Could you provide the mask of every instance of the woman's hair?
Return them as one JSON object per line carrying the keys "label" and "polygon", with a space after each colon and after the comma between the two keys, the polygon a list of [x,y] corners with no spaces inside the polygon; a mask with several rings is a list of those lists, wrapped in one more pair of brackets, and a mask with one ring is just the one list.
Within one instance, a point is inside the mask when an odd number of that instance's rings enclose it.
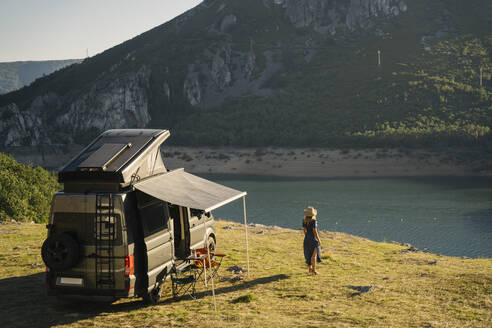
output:
{"label": "woman's hair", "polygon": [[310,222],[313,218],[313,216],[304,216],[304,222],[306,223]]}

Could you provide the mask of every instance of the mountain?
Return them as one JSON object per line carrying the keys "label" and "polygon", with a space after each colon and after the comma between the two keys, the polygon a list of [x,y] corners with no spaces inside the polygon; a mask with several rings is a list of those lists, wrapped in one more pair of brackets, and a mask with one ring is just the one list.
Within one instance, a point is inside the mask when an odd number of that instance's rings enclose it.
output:
{"label": "mountain", "polygon": [[177,18],[102,53],[37,80],[29,86],[0,97],[0,147],[86,143],[104,129],[127,127],[158,127],[172,129],[171,143],[189,145],[210,145],[332,147],[379,147],[410,146],[421,147],[490,146],[492,142],[492,84],[491,80],[492,28],[492,2],[488,0],[461,1],[451,0],[207,0]]}
{"label": "mountain", "polygon": [[74,59],[70,59],[68,60],[33,61],[4,62],[0,62],[0,94],[4,94],[18,89],[31,83],[38,78],[52,73],[55,71],[75,63],[78,63],[82,60]]}

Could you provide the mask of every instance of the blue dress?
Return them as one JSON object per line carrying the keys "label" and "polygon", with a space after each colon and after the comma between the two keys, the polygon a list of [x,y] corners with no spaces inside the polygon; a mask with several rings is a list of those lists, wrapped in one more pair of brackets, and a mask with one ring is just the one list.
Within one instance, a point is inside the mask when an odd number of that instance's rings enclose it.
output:
{"label": "blue dress", "polygon": [[306,228],[306,232],[303,244],[305,260],[307,265],[311,265],[311,258],[313,253],[316,247],[318,249],[317,256],[317,262],[321,262],[320,254],[321,252],[320,246],[318,241],[315,237],[313,228],[317,228],[317,220],[312,220],[308,223],[305,223],[303,219],[303,228]]}

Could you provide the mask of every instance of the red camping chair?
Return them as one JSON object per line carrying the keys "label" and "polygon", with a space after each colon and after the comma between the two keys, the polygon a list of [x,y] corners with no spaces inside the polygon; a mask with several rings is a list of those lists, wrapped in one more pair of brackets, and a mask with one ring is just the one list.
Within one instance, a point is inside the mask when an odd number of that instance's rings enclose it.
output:
{"label": "red camping chair", "polygon": [[[216,278],[214,277],[220,278],[218,271],[221,265],[222,261],[226,254],[218,253],[210,251],[211,261],[207,256],[203,261],[195,260],[194,263],[195,266],[203,271],[205,265],[207,273],[207,279]],[[207,255],[208,253],[207,248],[201,248],[195,250],[196,256],[199,257],[202,255]],[[200,275],[201,277],[201,272]]]}

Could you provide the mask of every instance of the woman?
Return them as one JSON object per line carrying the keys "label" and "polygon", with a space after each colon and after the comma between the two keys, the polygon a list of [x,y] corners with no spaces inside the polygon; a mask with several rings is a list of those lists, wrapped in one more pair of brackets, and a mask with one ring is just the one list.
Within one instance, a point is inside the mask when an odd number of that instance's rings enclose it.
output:
{"label": "woman", "polygon": [[309,273],[316,275],[319,273],[316,270],[316,262],[321,262],[320,255],[321,244],[317,230],[317,222],[316,220],[317,210],[310,206],[304,210],[303,228],[305,236],[303,244],[305,260],[309,268]]}

